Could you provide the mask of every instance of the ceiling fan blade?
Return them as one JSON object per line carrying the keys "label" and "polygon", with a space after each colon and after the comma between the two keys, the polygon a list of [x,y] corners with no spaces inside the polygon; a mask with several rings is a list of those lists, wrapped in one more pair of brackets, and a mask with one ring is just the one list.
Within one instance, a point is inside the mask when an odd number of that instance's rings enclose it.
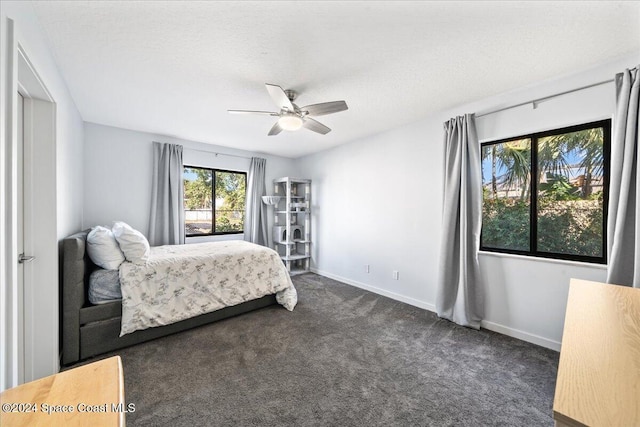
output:
{"label": "ceiling fan blade", "polygon": [[328,102],[316,104],[309,105],[301,108],[302,111],[307,111],[309,115],[314,116],[318,116],[330,114],[346,110],[349,109],[345,101],[334,101],[332,102]]}
{"label": "ceiling fan blade", "polygon": [[276,112],[259,111],[241,110],[228,110],[228,113],[235,114],[257,114],[264,115],[277,116],[280,115]]}
{"label": "ceiling fan blade", "polygon": [[303,120],[303,127],[310,130],[324,135],[331,131],[332,130],[328,127],[311,118],[305,117]]}
{"label": "ceiling fan blade", "polygon": [[269,132],[268,135],[269,136],[273,136],[279,134],[283,129],[280,125],[278,121],[276,121],[276,122]]}
{"label": "ceiling fan blade", "polygon": [[266,84],[266,87],[271,97],[279,108],[288,110],[293,112],[295,109],[292,103],[289,99],[284,90],[280,86],[271,84]]}

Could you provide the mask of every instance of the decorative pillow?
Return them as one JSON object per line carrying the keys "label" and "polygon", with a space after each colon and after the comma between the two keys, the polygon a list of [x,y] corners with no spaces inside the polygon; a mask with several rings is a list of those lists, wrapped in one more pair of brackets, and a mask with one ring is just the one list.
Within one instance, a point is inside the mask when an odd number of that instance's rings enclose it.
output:
{"label": "decorative pillow", "polygon": [[122,299],[121,288],[119,277],[119,270],[111,270],[97,269],[91,273],[89,281],[88,298],[92,304],[100,304],[120,300]]}
{"label": "decorative pillow", "polygon": [[107,270],[116,270],[125,259],[125,257],[118,244],[111,230],[105,227],[97,226],[91,229],[87,236],[87,251],[89,256],[93,263]]}
{"label": "decorative pillow", "polygon": [[150,249],[149,243],[144,235],[140,232],[134,229],[127,224],[119,221],[114,223],[112,230],[114,235],[127,261],[138,264],[144,264],[149,259]]}

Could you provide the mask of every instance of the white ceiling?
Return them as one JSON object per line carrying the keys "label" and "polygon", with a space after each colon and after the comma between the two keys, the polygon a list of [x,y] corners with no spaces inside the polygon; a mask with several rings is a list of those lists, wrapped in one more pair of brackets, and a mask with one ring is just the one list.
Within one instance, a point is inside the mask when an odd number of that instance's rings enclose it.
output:
{"label": "white ceiling", "polygon": [[[562,74],[574,72],[640,50],[640,2],[315,2],[89,1],[37,1],[33,5],[79,110],[85,121],[295,158],[414,121],[428,114]],[[263,83],[272,83],[299,91],[298,105],[345,99],[350,110],[317,119],[334,130],[324,136],[303,129],[268,138],[267,133],[276,119],[268,116],[229,115],[226,109],[276,110]]]}

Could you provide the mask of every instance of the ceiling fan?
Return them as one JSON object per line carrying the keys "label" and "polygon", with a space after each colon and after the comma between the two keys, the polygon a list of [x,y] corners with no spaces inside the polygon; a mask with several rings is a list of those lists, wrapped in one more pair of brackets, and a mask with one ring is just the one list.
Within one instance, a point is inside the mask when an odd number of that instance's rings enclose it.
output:
{"label": "ceiling fan", "polygon": [[292,90],[283,90],[280,86],[271,84],[266,84],[267,91],[271,97],[281,110],[278,112],[256,111],[242,110],[228,110],[229,113],[236,114],[257,114],[274,116],[279,118],[268,133],[269,136],[277,135],[283,130],[294,131],[303,127],[310,130],[324,135],[331,131],[330,128],[313,119],[308,116],[320,116],[334,113],[349,109],[345,101],[337,101],[308,105],[304,107],[299,107],[293,103],[297,96],[296,92]]}

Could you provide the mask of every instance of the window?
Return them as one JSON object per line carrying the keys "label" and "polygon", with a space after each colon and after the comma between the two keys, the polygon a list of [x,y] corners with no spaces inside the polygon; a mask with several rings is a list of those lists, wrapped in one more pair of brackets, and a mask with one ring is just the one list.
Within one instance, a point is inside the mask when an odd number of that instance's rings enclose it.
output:
{"label": "window", "polygon": [[183,175],[184,189],[184,201],[186,236],[217,235],[222,234],[243,233],[245,203],[246,173],[187,166],[185,166]]}
{"label": "window", "polygon": [[606,263],[606,223],[608,184],[608,159],[610,144],[611,120],[597,122],[481,144],[483,187],[483,221],[480,250],[601,263]]}

